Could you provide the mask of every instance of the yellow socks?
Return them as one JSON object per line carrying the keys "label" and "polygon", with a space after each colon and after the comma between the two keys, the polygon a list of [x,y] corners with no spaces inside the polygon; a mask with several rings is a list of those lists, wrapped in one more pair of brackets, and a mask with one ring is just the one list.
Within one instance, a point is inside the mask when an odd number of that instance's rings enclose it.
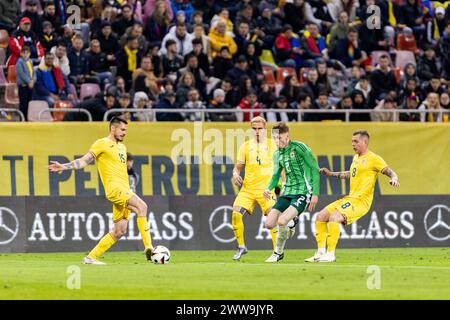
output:
{"label": "yellow socks", "polygon": [[270,232],[271,232],[272,241],[273,245],[273,249],[275,252],[276,248],[276,241],[278,233],[278,227],[273,227],[275,228],[272,228]]}
{"label": "yellow socks", "polygon": [[153,249],[151,237],[148,224],[147,219],[144,215],[144,217],[138,216],[137,218],[137,222],[138,228],[142,238],[144,245],[145,248],[149,248],[149,247]]}
{"label": "yellow socks", "polygon": [[235,236],[239,247],[245,247],[244,236],[244,229],[243,218],[241,213],[233,210],[232,215],[232,225]]}
{"label": "yellow socks", "polygon": [[115,244],[116,240],[113,237],[111,233],[107,233],[91,251],[88,255],[88,257],[92,259],[96,259],[106,252],[111,246]]}
{"label": "yellow socks", "polygon": [[329,231],[327,243],[328,247],[328,252],[334,252],[336,248],[339,239],[340,233],[340,223],[334,222],[328,222],[328,233]]}
{"label": "yellow socks", "polygon": [[319,251],[325,251],[326,247],[326,243],[328,234],[327,227],[327,222],[318,221],[317,219],[316,224],[316,239]]}

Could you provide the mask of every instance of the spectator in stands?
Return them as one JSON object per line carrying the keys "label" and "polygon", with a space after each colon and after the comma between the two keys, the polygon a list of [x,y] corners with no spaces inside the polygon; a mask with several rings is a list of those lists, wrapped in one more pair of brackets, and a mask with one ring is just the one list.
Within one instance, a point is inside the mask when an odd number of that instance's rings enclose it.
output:
{"label": "spectator in stands", "polygon": [[213,66],[214,74],[213,72],[214,77],[221,79],[224,79],[228,71],[232,69],[233,65],[229,49],[227,46],[225,46],[221,48],[220,52],[213,60]]}
{"label": "spectator in stands", "polygon": [[245,47],[244,51],[244,55],[246,58],[248,65],[249,69],[256,75],[256,80],[259,82],[263,80],[264,76],[261,63],[260,58],[257,52],[256,46],[254,42],[248,42]]}
{"label": "spectator in stands", "polygon": [[182,74],[181,75],[178,81],[176,92],[176,102],[178,107],[182,107],[184,105],[188,98],[188,93],[191,89],[195,89],[195,80],[194,75],[190,72],[186,72]]}
{"label": "spectator in stands", "polygon": [[389,121],[393,121],[394,117],[394,113],[392,112],[376,112],[379,110],[392,110],[397,108],[395,100],[390,96],[388,94],[384,99],[380,101],[371,114],[371,117],[372,121],[376,121],[378,122],[382,121],[384,122]]}
{"label": "spectator in stands", "polygon": [[354,0],[332,0],[329,4],[330,14],[334,21],[338,21],[340,13],[344,12],[347,13],[348,17],[349,17],[350,21],[354,21],[356,17],[356,12],[359,5],[358,1]]}
{"label": "spectator in stands", "polygon": [[232,37],[227,34],[227,26],[225,21],[220,20],[217,23],[216,27],[211,27],[210,31],[209,36],[211,43],[212,56],[213,58],[218,55],[222,47],[226,46],[229,48],[231,56],[234,56],[237,51],[237,46],[235,42]]}
{"label": "spectator in stands", "polygon": [[[443,69],[442,76],[448,81],[450,81],[450,18],[447,22],[445,29],[439,41],[439,51],[441,56],[442,62],[442,71]],[[450,12],[449,15],[450,17]]]}
{"label": "spectator in stands", "polygon": [[332,26],[329,35],[329,49],[332,50],[337,41],[341,39],[345,39],[347,36],[348,31],[350,27],[349,24],[349,19],[348,15],[346,11],[342,11],[339,15],[338,21]]}
{"label": "spectator in stands", "polygon": [[177,45],[175,40],[170,39],[165,43],[166,53],[162,55],[162,63],[163,75],[168,77],[174,82],[177,78],[177,71],[181,68],[183,64],[183,60],[181,56],[177,54]]}
{"label": "spectator in stands", "polygon": [[171,19],[169,10],[165,1],[164,0],[160,0],[155,2],[155,7],[152,14],[147,17],[145,30],[144,33],[146,37],[149,42],[157,43],[161,43],[165,35],[167,34]]}
{"label": "spectator in stands", "polygon": [[255,91],[254,90],[250,90],[245,98],[243,98],[239,104],[238,109],[243,110],[255,110],[255,112],[241,112],[237,114],[237,120],[240,121],[249,122],[251,118],[262,115],[260,111],[263,107],[263,105],[257,101],[257,95]]}
{"label": "spectator in stands", "polygon": [[440,64],[437,60],[434,47],[430,45],[425,48],[425,54],[419,58],[418,62],[417,69],[418,76],[421,81],[430,81],[433,75],[441,75]]}
{"label": "spectator in stands", "polygon": [[382,100],[388,94],[394,95],[398,90],[398,85],[395,76],[394,72],[389,65],[390,63],[388,55],[381,55],[379,62],[379,66],[375,70],[371,72],[370,77],[370,82],[377,100]]}
{"label": "spectator in stands", "polygon": [[41,44],[44,48],[45,52],[49,52],[53,47],[57,45],[57,35],[54,31],[54,29],[50,21],[44,21],[42,24],[42,28],[39,40]]}
{"label": "spectator in stands", "polygon": [[428,20],[426,24],[426,39],[428,44],[433,45],[438,45],[439,41],[443,34],[446,26],[445,11],[444,7],[436,7],[434,10],[434,17]]}
{"label": "spectator in stands", "polygon": [[69,81],[60,68],[54,65],[54,55],[49,52],[45,54],[45,63],[43,66],[39,66],[36,70],[36,82],[33,88],[33,100],[45,100],[51,108],[57,100],[72,100],[73,96],[69,92]]}
{"label": "spectator in stands", "polygon": [[231,79],[233,86],[233,87],[238,88],[241,77],[245,76],[249,77],[252,81],[253,84],[257,83],[256,82],[256,75],[253,71],[248,68],[248,64],[247,60],[245,56],[242,55],[237,58],[235,65],[232,69],[228,71],[227,76]]}
{"label": "spectator in stands", "polygon": [[401,13],[402,13],[401,17],[400,22],[405,25],[412,29],[416,40],[419,43],[421,43],[424,37],[425,27],[424,14],[423,10],[417,0],[406,0],[401,9]]}
{"label": "spectator in stands", "polygon": [[139,44],[138,39],[133,37],[129,37],[125,46],[117,55],[117,74],[123,77],[126,83],[126,89],[129,90],[132,84],[132,74],[138,67],[141,64],[142,54],[138,49]]}
{"label": "spectator in stands", "polygon": [[[441,110],[440,102],[439,99],[439,95],[436,93],[429,93],[427,96],[426,100],[419,106],[418,110],[438,111]],[[421,113],[420,116],[420,121],[423,122],[442,122],[442,113],[436,112],[431,112],[427,113]]]}
{"label": "spectator in stands", "polygon": [[426,85],[423,91],[424,91],[424,95],[427,96],[428,96],[429,93],[437,93],[438,95],[442,94],[445,90],[441,83],[441,77],[440,79],[439,75],[433,75],[427,86]]}
{"label": "spectator in stands", "polygon": [[184,12],[184,11],[181,10],[176,13],[176,17],[174,23],[172,26],[169,27],[169,31],[173,26],[174,25],[179,24],[185,24],[186,26],[187,31],[189,34],[192,30],[192,27],[188,21],[186,20],[186,16]]}
{"label": "spectator in stands", "polygon": [[16,81],[18,89],[19,101],[19,108],[24,115],[27,121],[28,105],[32,98],[33,88],[35,81],[35,73],[33,70],[33,65],[30,59],[30,51],[29,47],[25,46],[21,48],[20,57],[17,61],[16,66]]}
{"label": "spectator in stands", "polygon": [[[150,100],[145,92],[139,91],[134,94],[133,104],[133,108],[136,109],[151,109],[152,105]],[[134,113],[134,111],[131,117],[132,121],[154,121],[155,117],[154,113],[152,112],[138,112]]]}
{"label": "spectator in stands", "polygon": [[[351,96],[353,109],[357,109],[364,110],[370,109],[363,92],[360,90],[356,89],[352,91]],[[370,114],[371,113],[354,113],[352,114],[351,115],[351,120],[354,121],[371,121]]]}
{"label": "spectator in stands", "polygon": [[235,25],[239,25],[242,21],[247,22],[251,30],[255,29],[256,27],[256,22],[253,18],[254,10],[251,4],[247,3],[241,3],[241,6],[235,20]]}
{"label": "spectator in stands", "polygon": [[322,35],[328,34],[334,22],[333,18],[330,13],[331,5],[327,4],[324,0],[312,0],[308,2],[310,3],[311,9],[313,13],[313,17],[308,19],[312,22],[320,26]]}
{"label": "spectator in stands", "polygon": [[245,54],[245,47],[248,42],[256,40],[257,36],[251,33],[249,25],[247,21],[241,21],[237,26],[237,30],[234,38],[234,42],[236,43],[237,48],[236,55],[239,56]]}
{"label": "spectator in stands", "polygon": [[281,32],[282,28],[281,21],[277,16],[273,14],[269,6],[270,5],[265,5],[262,10],[261,15],[257,19],[257,27],[255,32],[263,42],[264,48],[271,49],[274,43],[276,36]]}
{"label": "spectator in stands", "polygon": [[417,80],[414,78],[410,78],[402,89],[400,100],[401,101],[405,100],[408,97],[413,95],[418,97],[422,101],[425,97],[422,90],[421,89],[418,85]]}
{"label": "spectator in stands", "polygon": [[297,68],[297,64],[300,65],[300,55],[304,53],[301,49],[299,40],[297,35],[293,33],[293,28],[289,25],[284,25],[282,30],[278,36],[276,37],[274,46],[275,50],[275,59],[280,66],[284,67]]}
{"label": "spectator in stands", "polygon": [[0,2],[0,29],[4,29],[11,33],[16,27],[16,21],[17,21],[21,11],[20,8],[20,0],[4,0]]}
{"label": "spectator in stands", "polygon": [[361,40],[361,49],[367,53],[375,51],[389,51],[392,44],[390,41],[388,34],[386,34],[382,28],[373,28],[373,24],[377,25],[381,25],[381,16],[374,15],[371,19],[371,25],[367,22],[362,24],[359,29],[359,37]]}
{"label": "spectator in stands", "polygon": [[279,94],[280,96],[284,96],[286,98],[287,102],[289,105],[297,100],[297,98],[301,91],[300,85],[298,82],[297,77],[290,75],[284,79],[284,81],[283,86]]}
{"label": "spectator in stands", "polygon": [[112,25],[112,28],[115,33],[120,37],[126,32],[127,28],[132,27],[135,23],[136,21],[133,15],[133,8],[128,4],[126,3],[122,5],[121,12],[121,16],[117,19],[116,19]]}
{"label": "spectator in stands", "polygon": [[54,2],[49,1],[45,3],[44,12],[42,16],[42,21],[49,21],[54,29],[58,34],[61,30],[62,24],[61,18],[60,16],[56,14],[56,7]]}
{"label": "spectator in stands", "polygon": [[[145,81],[148,85],[149,90],[151,91],[152,95],[157,96],[159,95],[160,91],[159,84],[157,83],[161,81],[155,75],[153,71],[153,67],[151,58],[150,56],[146,56],[142,58],[140,68],[136,69],[133,73],[132,75],[133,83],[135,84],[135,81],[139,75],[145,75],[146,78]],[[134,88],[136,86],[134,85],[133,85]]]}
{"label": "spectator in stands", "polygon": [[71,82],[75,84],[77,87],[84,83],[89,82],[97,82],[97,79],[90,77],[90,69],[88,55],[84,49],[83,50],[84,45],[83,40],[79,35],[72,41],[72,46],[67,55],[69,61],[70,69],[70,73],[69,78]]}
{"label": "spectator in stands", "polygon": [[322,85],[325,91],[330,95],[332,94],[332,90],[331,83],[328,76],[328,71],[327,64],[324,60],[320,59],[318,59],[316,64],[316,68],[318,73],[318,83]]}
{"label": "spectator in stands", "polygon": [[107,21],[103,21],[101,25],[101,29],[94,37],[94,39],[98,39],[100,43],[102,52],[106,53],[107,59],[110,66],[115,65],[116,55],[119,51],[121,47],[120,46],[116,37],[112,32],[111,22]]}
{"label": "spectator in stands", "polygon": [[115,12],[113,7],[108,3],[104,3],[103,5],[103,9],[100,16],[94,15],[96,16],[92,21],[90,25],[90,31],[91,31],[93,35],[97,35],[101,30],[104,24],[108,24],[111,28],[112,23],[113,23],[116,16],[116,12]]}
{"label": "spectator in stands", "polygon": [[244,75],[240,77],[239,81],[239,85],[235,88],[236,90],[236,97],[237,101],[240,101],[246,97],[249,91],[256,91],[256,86],[252,81],[250,77],[246,75]]}
{"label": "spectator in stands", "polygon": [[202,98],[206,98],[206,86],[208,82],[208,79],[203,71],[199,66],[197,57],[193,54],[192,53],[186,56],[186,66],[183,68],[179,70],[179,75],[183,74],[187,72],[190,72],[194,77],[195,86],[199,92]]}
{"label": "spectator in stands", "polygon": [[175,41],[177,50],[176,53],[183,57],[187,54],[192,51],[193,47],[192,46],[192,35],[188,34],[187,31],[186,25],[179,22],[173,30],[172,28],[163,39],[161,47],[160,54],[162,55],[167,54],[165,45],[167,41],[171,40]]}
{"label": "spectator in stands", "polygon": [[258,95],[257,100],[262,104],[264,108],[270,108],[270,106],[274,103],[276,99],[275,90],[268,85],[266,81],[262,81]]}
{"label": "spectator in stands", "polygon": [[193,26],[193,30],[192,37],[195,39],[200,39],[202,43],[202,49],[203,53],[207,55],[208,59],[212,61],[212,54],[211,43],[210,38],[206,35],[204,26],[200,24],[196,24]]}
{"label": "spectator in stands", "polygon": [[310,67],[314,67],[314,62],[320,59],[323,60],[323,59],[328,60],[328,51],[326,43],[325,38],[320,34],[318,26],[314,23],[308,23],[307,27],[307,31],[303,32],[301,40],[301,48],[305,53],[301,54],[302,60],[306,60],[301,62],[300,66],[297,63],[297,67]]}
{"label": "spectator in stands", "polygon": [[450,110],[450,96],[448,92],[443,92],[440,96],[440,104],[443,109]]}
{"label": "spectator in stands", "polygon": [[356,84],[360,81],[362,74],[362,69],[358,66],[353,66],[351,69],[349,79],[348,77],[348,82],[347,86],[346,93],[351,93],[355,88]]}
{"label": "spectator in stands", "polygon": [[129,181],[130,188],[133,193],[137,193],[137,185],[139,184],[140,178],[139,174],[136,173],[133,168],[134,161],[134,157],[131,153],[127,152],[127,170]]}
{"label": "spectator in stands", "polygon": [[112,73],[109,70],[109,64],[107,60],[107,54],[101,51],[101,46],[99,40],[95,39],[90,42],[89,52],[87,54],[87,58],[89,69],[89,75],[94,78],[96,78],[96,82],[100,84],[102,89],[106,84],[114,82],[113,81]]}
{"label": "spectator in stands", "polygon": [[[281,112],[269,111],[267,112],[266,113],[266,118],[268,122],[278,122],[282,121],[286,122],[293,121],[295,117],[296,118],[297,118],[297,114],[285,112]],[[276,100],[274,103],[271,107],[271,109],[280,110],[284,110],[289,108],[289,106],[288,101],[286,97],[282,95],[281,95],[276,98]]]}
{"label": "spectator in stands", "polygon": [[148,43],[145,36],[143,34],[143,26],[141,22],[136,21],[132,26],[133,27],[129,27],[119,40],[119,44],[123,47],[129,37],[133,37],[137,38],[139,44],[138,46],[138,50],[142,53],[148,52],[147,51],[148,47]]}
{"label": "spectator in stands", "polygon": [[161,78],[163,77],[162,59],[159,55],[159,47],[153,44],[149,44],[149,49],[147,55],[151,57],[153,69],[153,71],[156,77]]}
{"label": "spectator in stands", "polygon": [[[404,103],[403,104],[400,109],[405,110],[417,110],[419,105],[419,97],[415,95],[411,95],[406,98]],[[406,113],[400,113],[399,118],[400,121],[415,122],[420,121],[420,113],[413,113],[408,112]]]}
{"label": "spectator in stands", "polygon": [[121,117],[127,120],[128,121],[132,121],[132,117],[131,112],[127,111],[126,110],[130,108],[131,99],[131,95],[128,93],[122,93],[118,96],[116,96],[116,100],[118,100],[114,106],[113,107],[113,108],[117,108],[124,109],[124,111],[120,112],[114,112],[109,114],[107,119],[108,121],[114,117]]}
{"label": "spectator in stands", "polygon": [[20,51],[24,45],[30,47],[30,59],[34,64],[38,64],[42,58],[44,56],[45,52],[44,48],[38,40],[36,35],[31,29],[31,21],[29,17],[24,17],[20,19],[19,28],[11,34],[8,44],[10,55],[6,63],[7,68],[8,66],[15,65],[17,60],[20,56]]}
{"label": "spectator in stands", "polygon": [[194,11],[191,21],[192,28],[192,32],[194,32],[194,27],[197,26],[201,26],[204,32],[207,30],[209,30],[209,26],[208,24],[204,22],[203,15],[204,15],[202,11],[200,10],[196,10],[198,11]]}
{"label": "spectator in stands", "polygon": [[284,22],[292,27],[294,32],[298,33],[304,29],[306,25],[307,21],[312,21],[311,17],[314,19],[309,3],[304,0],[294,0],[289,2],[286,1],[284,8],[284,13],[285,17]]}
{"label": "spectator in stands", "polygon": [[184,12],[187,21],[191,21],[191,17],[194,12],[194,8],[191,2],[190,1],[178,0],[171,0],[171,5],[173,13],[176,16],[179,11],[180,11]]}
{"label": "spectator in stands", "polygon": [[[230,105],[225,103],[225,95],[226,97],[225,91],[219,88],[214,90],[213,94],[213,98],[207,108],[212,110],[217,109],[234,109],[234,107]],[[232,112],[212,112],[207,114],[210,121],[236,121],[236,114]]]}
{"label": "spectator in stands", "polygon": [[[93,121],[103,121],[104,116],[107,111],[112,108],[116,105],[116,96],[112,92],[108,91],[105,94],[99,93],[94,97],[89,98],[83,101],[76,105],[76,108],[84,109],[88,111],[92,116]],[[67,113],[64,118],[65,121],[81,121],[86,120],[86,115],[79,115],[75,113]],[[108,118],[112,118],[111,114]]]}
{"label": "spectator in stands", "polygon": [[240,100],[238,100],[237,96],[237,92],[233,88],[231,79],[227,77],[225,77],[217,86],[216,88],[218,88],[222,89],[225,93],[225,103],[229,105],[234,108],[235,107],[239,104]]}
{"label": "spectator in stands", "polygon": [[168,13],[169,20],[172,21],[174,17],[174,15],[172,9],[170,0],[146,0],[144,5],[143,6],[143,21],[147,20],[148,17],[152,15],[152,13],[156,10],[157,4],[159,1],[163,1],[165,3]]}
{"label": "spectator in stands", "polygon": [[360,66],[366,58],[366,53],[362,51],[360,44],[357,30],[353,28],[350,28],[347,34],[347,38],[338,40],[330,53],[330,57],[340,61],[348,68],[355,66]]}
{"label": "spectator in stands", "polygon": [[[189,90],[188,95],[187,101],[183,104],[183,109],[206,109],[205,103],[201,100],[200,92],[196,89],[194,88]],[[190,112],[182,113],[183,118],[184,116],[185,121],[203,121],[202,112],[198,111],[196,112]]]}
{"label": "spectator in stands", "polygon": [[225,22],[226,28],[226,34],[233,38],[234,36],[234,25],[232,21],[230,19],[230,13],[227,7],[221,7],[218,11],[218,12],[211,20],[211,29],[217,27],[218,22],[223,21]]}
{"label": "spectator in stands", "polygon": [[[177,108],[176,103],[176,98],[175,93],[171,92],[170,92],[166,94],[165,94],[158,104],[155,107],[155,109],[175,109]],[[156,117],[157,121],[182,121],[184,120],[180,113],[167,112],[167,113],[162,112],[158,112],[157,114],[156,112]]]}
{"label": "spectator in stands", "polygon": [[[65,76],[69,77],[70,73],[70,67],[69,60],[67,56],[67,46],[65,42],[61,41],[54,47],[49,51],[54,54],[54,65],[59,67],[62,71]],[[42,59],[39,66],[41,67],[45,65],[45,63],[44,59]]]}
{"label": "spectator in stands", "polygon": [[324,88],[324,86],[318,82],[318,72],[316,68],[311,68],[308,72],[307,77],[307,81],[303,84],[300,87],[300,91],[305,94],[311,97],[312,100],[314,101],[318,98],[319,92],[326,92],[326,88]]}
{"label": "spectator in stands", "polygon": [[400,86],[404,87],[409,79],[415,79],[417,83],[419,83],[419,79],[417,75],[417,72],[415,64],[411,63],[407,63],[404,67],[403,70],[403,74],[401,75]]}
{"label": "spectator in stands", "polygon": [[189,59],[188,57],[192,56],[192,55],[196,57],[198,62],[198,66],[202,71],[206,77],[210,77],[210,65],[208,56],[205,53],[203,49],[203,42],[201,38],[194,38],[192,41],[193,49],[189,54],[185,56],[185,65],[187,64]]}
{"label": "spectator in stands", "polygon": [[355,90],[358,90],[362,92],[369,108],[372,109],[375,107],[375,103],[376,97],[369,80],[366,76],[361,76],[360,80],[358,82],[355,87]]}
{"label": "spectator in stands", "polygon": [[41,32],[42,22],[42,17],[38,14],[37,9],[37,1],[39,0],[26,0],[26,5],[25,10],[20,17],[20,20],[25,17],[29,18],[31,22],[31,29],[36,35],[40,33]]}

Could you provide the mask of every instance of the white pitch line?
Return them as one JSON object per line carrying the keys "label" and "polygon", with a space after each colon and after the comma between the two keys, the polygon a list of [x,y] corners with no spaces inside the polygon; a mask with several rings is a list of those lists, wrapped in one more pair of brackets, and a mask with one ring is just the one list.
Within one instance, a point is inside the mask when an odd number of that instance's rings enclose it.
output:
{"label": "white pitch line", "polygon": [[[406,266],[378,265],[375,263],[364,265],[345,264],[331,263],[313,263],[301,264],[265,263],[266,264],[258,263],[235,263],[234,265],[242,267],[243,266],[268,266],[273,265],[287,267],[293,267],[297,268],[302,267],[339,267],[362,268],[367,268],[368,266],[375,265],[381,268],[388,268],[411,269],[427,269],[446,270],[450,270],[450,265],[449,267],[443,266],[442,267],[436,266]],[[234,263],[206,262],[200,262],[196,263],[192,262],[193,263],[174,263],[174,265],[210,265],[219,265],[228,266]]]}

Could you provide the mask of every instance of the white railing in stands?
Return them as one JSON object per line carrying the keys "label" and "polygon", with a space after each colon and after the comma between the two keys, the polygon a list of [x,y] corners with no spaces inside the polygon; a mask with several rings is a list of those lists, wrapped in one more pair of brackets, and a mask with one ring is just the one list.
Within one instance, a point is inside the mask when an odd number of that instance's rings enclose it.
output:
{"label": "white railing in stands", "polygon": [[12,108],[0,108],[0,112],[10,112],[19,114],[20,120],[22,122],[26,121],[25,120],[24,114],[18,109]]}
{"label": "white railing in stands", "polygon": [[38,121],[41,121],[42,114],[46,112],[80,112],[87,115],[88,119],[88,121],[93,121],[91,113],[88,110],[80,108],[47,108],[40,110],[40,112],[38,114]]}

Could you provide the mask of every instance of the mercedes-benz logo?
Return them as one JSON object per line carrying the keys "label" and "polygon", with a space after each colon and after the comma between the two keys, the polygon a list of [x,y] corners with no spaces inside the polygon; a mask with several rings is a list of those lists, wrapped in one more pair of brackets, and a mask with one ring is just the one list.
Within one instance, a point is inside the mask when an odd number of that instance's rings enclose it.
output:
{"label": "mercedes-benz logo", "polygon": [[18,219],[13,211],[8,208],[4,207],[0,207],[0,245],[4,245],[9,243],[14,240],[18,233],[19,229],[19,223]]}
{"label": "mercedes-benz logo", "polygon": [[424,218],[425,231],[430,238],[436,241],[444,241],[450,238],[450,210],[447,206],[443,205],[435,205],[428,210],[425,215]]}
{"label": "mercedes-benz logo", "polygon": [[216,240],[222,243],[227,243],[231,242],[235,240],[233,229],[231,222],[232,208],[231,206],[220,206],[213,211],[210,216],[209,221],[209,225],[211,233]]}

